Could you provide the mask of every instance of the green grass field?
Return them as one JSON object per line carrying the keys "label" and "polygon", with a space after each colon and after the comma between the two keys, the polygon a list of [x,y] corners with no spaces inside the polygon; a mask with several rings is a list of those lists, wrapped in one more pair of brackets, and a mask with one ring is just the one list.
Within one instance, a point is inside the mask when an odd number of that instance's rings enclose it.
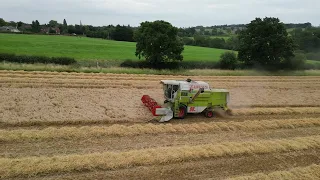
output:
{"label": "green grass field", "polygon": [[210,36],[210,38],[222,38],[226,40],[232,37],[233,36],[224,35],[226,36]]}
{"label": "green grass field", "polygon": [[[123,42],[99,39],[81,37],[61,36],[37,35],[9,34],[0,34],[0,53],[13,53],[23,55],[41,55],[53,57],[63,56],[64,57],[72,57],[78,60],[124,60],[128,59],[135,60],[139,59],[134,55],[135,51],[135,43],[129,42]],[[185,46],[185,49],[183,53],[184,60],[189,61],[218,61],[221,54],[228,50],[190,46]]]}
{"label": "green grass field", "polygon": [[[213,39],[214,38],[222,38],[226,40],[232,37],[232,36],[227,35],[223,36],[208,36]],[[193,37],[189,37],[187,38],[194,39],[194,37]],[[236,35],[232,35],[234,36]]]}
{"label": "green grass field", "polygon": [[314,60],[307,60],[307,63],[316,65],[320,65],[320,61]]}

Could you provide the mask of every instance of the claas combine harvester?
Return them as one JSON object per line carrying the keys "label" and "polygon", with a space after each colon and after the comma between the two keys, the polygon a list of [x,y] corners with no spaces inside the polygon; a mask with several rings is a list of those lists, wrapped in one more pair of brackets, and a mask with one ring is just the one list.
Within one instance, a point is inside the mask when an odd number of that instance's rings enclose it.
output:
{"label": "claas combine harvester", "polygon": [[201,81],[193,81],[190,79],[185,80],[162,80],[160,82],[163,86],[164,96],[165,100],[163,106],[160,106],[154,99],[147,95],[142,96],[141,100],[146,107],[148,107],[154,116],[159,116],[162,118],[158,122],[164,122],[169,121],[173,118],[183,119],[187,114],[192,113],[194,114],[199,113],[203,113],[206,117],[210,118],[217,114],[231,114],[231,112],[228,108],[228,105],[230,97],[229,92],[225,89],[211,89],[208,83]]}

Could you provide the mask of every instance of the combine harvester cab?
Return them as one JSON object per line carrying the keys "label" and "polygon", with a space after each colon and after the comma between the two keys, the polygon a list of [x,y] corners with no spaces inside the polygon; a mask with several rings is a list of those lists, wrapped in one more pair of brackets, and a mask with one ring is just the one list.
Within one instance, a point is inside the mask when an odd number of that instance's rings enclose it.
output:
{"label": "combine harvester cab", "polygon": [[194,114],[199,113],[204,113],[205,116],[209,118],[213,117],[215,113],[222,114],[220,113],[227,114],[231,111],[228,109],[228,105],[230,97],[229,92],[225,89],[211,89],[208,83],[201,81],[193,81],[189,79],[185,81],[171,80],[161,80],[161,84],[163,85],[163,89],[165,101],[163,107],[157,104],[157,102],[148,95],[144,95],[141,100],[147,108],[148,107],[154,116],[162,116],[159,122],[165,122],[175,118],[183,119],[186,115],[190,113]]}

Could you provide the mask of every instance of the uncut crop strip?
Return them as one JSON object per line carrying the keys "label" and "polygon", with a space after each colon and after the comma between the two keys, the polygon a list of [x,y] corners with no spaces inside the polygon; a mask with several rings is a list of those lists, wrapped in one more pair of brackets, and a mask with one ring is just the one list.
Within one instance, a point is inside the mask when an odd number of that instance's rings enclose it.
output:
{"label": "uncut crop strip", "polygon": [[131,86],[134,84],[126,82],[125,81],[121,82],[103,81],[92,80],[92,81],[85,80],[85,81],[78,80],[74,80],[56,79],[52,80],[44,79],[35,79],[37,80],[31,79],[33,80],[27,79],[1,79],[0,82],[2,84],[15,84],[32,83],[37,84],[35,83],[52,84],[58,84],[56,85],[63,84],[76,84],[81,85],[79,84],[88,85],[105,85],[103,84],[112,85],[116,85]]}
{"label": "uncut crop strip", "polygon": [[60,84],[100,84],[109,84],[122,85],[126,85],[130,86],[134,84],[133,83],[125,81],[116,81],[98,80],[78,80],[58,79],[43,79],[37,78],[37,79],[19,78],[11,78],[9,79],[5,78],[7,79],[2,79],[1,78],[0,83],[6,84],[5,83],[11,84],[9,83],[35,83]]}
{"label": "uncut crop strip", "polygon": [[29,88],[27,87],[34,88],[46,88],[44,87],[53,88],[117,88],[121,89],[126,88],[147,89],[156,89],[157,87],[145,85],[139,85],[119,84],[107,84],[103,83],[99,84],[100,83],[95,84],[79,83],[35,83],[37,82],[31,83],[26,83],[22,82],[20,83],[0,83],[0,87],[22,88]]}
{"label": "uncut crop strip", "polygon": [[[133,82],[131,86],[129,83],[118,83],[121,85],[117,85],[117,83],[103,83],[105,82],[97,83],[93,82],[89,83],[83,82],[78,83],[69,81],[71,82],[70,83],[66,82],[48,82],[50,83],[33,81],[28,82],[24,82],[17,80],[19,81],[5,82],[0,82],[0,87],[12,87],[16,88],[39,87],[69,87],[70,84],[70,88],[82,88],[80,87],[87,88],[106,88],[110,87],[113,88],[130,87],[140,89],[160,89],[159,83],[153,83]],[[287,87],[265,86],[262,87],[265,89],[274,89],[278,90],[283,89],[285,90],[290,89],[296,89],[307,88],[316,90],[319,89],[320,85],[319,86],[313,85],[315,86],[304,86],[296,87],[298,86]],[[223,86],[223,88],[227,88],[227,89],[236,87],[237,88],[242,87],[238,85],[234,85],[232,86]],[[255,87],[257,86],[243,86],[243,88],[250,88]],[[258,86],[261,87],[263,86]]]}
{"label": "uncut crop strip", "polygon": [[0,80],[0,84],[5,84],[24,83],[36,83],[55,84],[75,84],[94,85],[115,85],[132,86],[136,86],[143,85],[148,88],[155,87],[161,88],[160,84],[158,82],[150,83],[146,84],[145,82],[134,81],[122,80],[117,81],[107,80],[103,80],[89,79],[91,80],[85,79],[59,79],[55,79],[35,78],[31,78],[33,79],[27,78],[3,78],[1,79]]}
{"label": "uncut crop strip", "polygon": [[159,79],[154,80],[146,78],[137,78],[128,76],[123,78],[114,77],[104,76],[97,76],[99,77],[91,76],[73,75],[22,75],[14,74],[5,76],[0,74],[0,77],[3,78],[22,79],[20,78],[37,79],[59,79],[78,80],[91,80],[89,81],[96,80],[106,80],[113,81],[117,80],[129,81],[146,81],[151,82],[153,81],[159,83]]}
{"label": "uncut crop strip", "polygon": [[[1,79],[1,83],[9,83],[29,81],[32,82],[44,81],[51,82],[65,82],[69,81],[74,82],[85,82],[98,83],[102,84],[106,81],[112,83],[116,83],[120,81],[123,81],[127,83],[131,83],[135,85],[139,85],[141,86],[147,84],[154,87],[158,86],[161,79],[156,80],[152,80],[147,78],[137,78],[128,76],[123,78],[115,77],[116,79],[108,77],[84,78],[80,76],[76,77],[71,77],[67,75],[55,75],[50,77],[38,76],[34,76],[26,77],[25,75],[20,77],[4,77]],[[216,87],[227,88],[244,87],[242,88],[251,87],[255,87],[273,89],[295,89],[308,88],[317,89],[320,85],[320,78],[319,81],[313,81],[297,82],[293,81],[283,82],[255,82],[251,83],[238,81],[237,82],[219,81],[207,81],[211,86]],[[174,78],[164,78],[167,79],[176,79]],[[144,81],[148,81],[147,83]],[[1,85],[4,86],[6,85]]]}
{"label": "uncut crop strip", "polygon": [[[62,74],[54,75],[34,75],[26,74],[28,75],[18,74],[11,74],[9,75],[0,75],[0,77],[6,78],[10,77],[11,78],[37,78],[56,79],[58,78],[63,79],[86,79],[91,80],[95,79],[110,80],[133,80],[152,81],[159,81],[162,79],[156,78],[154,79],[146,77],[137,77],[129,75],[128,75],[124,77],[118,76],[112,77],[114,76],[92,76],[74,75],[60,75]],[[173,78],[164,78],[167,79],[175,79]]]}
{"label": "uncut crop strip", "polygon": [[[102,83],[107,82],[112,83],[116,83],[120,81],[121,82],[122,81],[128,83],[135,84],[139,83],[143,84],[147,83],[142,80],[132,78],[128,78],[115,80],[110,78],[85,78],[77,77],[71,78],[67,76],[49,77],[51,78],[45,77],[40,77],[36,76],[30,77],[20,76],[22,77],[2,77],[0,82],[3,83],[24,82],[26,81],[31,82],[44,82],[42,81],[51,82],[81,82]],[[262,83],[254,82],[253,84],[249,84],[246,82],[238,82],[234,83],[228,82],[219,82],[219,86],[238,87],[264,87],[277,86],[274,88],[288,88],[288,86],[291,88],[299,88],[307,86],[317,87],[320,86],[320,84],[317,80],[317,82],[310,81],[312,82],[297,82],[289,81],[287,85],[286,86],[283,82],[279,83],[275,82],[269,83]],[[149,85],[150,83],[154,84],[159,84],[159,80],[151,80],[147,79]],[[210,84],[215,84],[218,82],[216,81],[212,82],[210,81],[206,81]]]}
{"label": "uncut crop strip", "polygon": [[92,171],[96,169],[101,169],[105,170],[122,168],[136,166],[180,162],[205,158],[210,158],[228,156],[261,154],[277,152],[284,152],[305,150],[315,148],[320,148],[320,136],[310,136],[308,137],[304,137],[288,139],[254,141],[246,142],[229,142],[218,144],[209,144],[193,146],[172,147],[150,148],[152,149],[135,150],[124,152],[110,152],[86,154],[78,155],[78,154],[62,156],[44,157],[9,158],[0,158],[0,177],[5,178],[3,177],[32,176],[60,172],[85,171]]}
{"label": "uncut crop strip", "polygon": [[303,179],[320,179],[320,165],[312,164],[314,165],[312,165],[305,167],[301,167],[293,168],[289,170],[285,171],[277,171],[266,174],[264,173],[259,173],[248,176],[243,176],[232,178],[227,179],[229,180],[257,180],[266,179],[264,180],[271,179],[275,179],[273,180],[280,179],[300,180]]}
{"label": "uncut crop strip", "polygon": [[122,80],[141,81],[146,81],[151,82],[153,81],[159,83],[159,81],[163,79],[170,80],[170,79],[173,80],[177,79],[175,78],[170,77],[172,78],[167,77],[161,78],[157,78],[139,77],[133,77],[130,75],[128,75],[124,77],[119,76],[115,77],[105,76],[97,76],[99,77],[91,76],[82,76],[64,75],[13,75],[15,74],[8,76],[0,76],[0,77],[7,78],[31,78],[29,79],[36,78],[55,79],[78,79],[97,80],[97,79],[104,80],[111,80],[115,81]]}
{"label": "uncut crop strip", "polygon": [[91,73],[41,73],[25,73],[16,72],[12,73],[0,73],[0,77],[26,77],[31,78],[36,77],[55,78],[55,77],[59,78],[64,77],[69,78],[67,77],[74,78],[97,79],[102,78],[118,80],[121,79],[127,80],[125,79],[140,80],[159,80],[164,78],[169,79],[174,79],[181,76],[172,76],[150,75],[146,75],[126,74],[115,74]]}
{"label": "uncut crop strip", "polygon": [[[116,85],[120,84],[124,86],[132,86],[137,88],[141,88],[143,86],[149,89],[157,88],[161,88],[159,81],[148,81],[148,83],[142,80],[130,79],[129,78],[118,80],[113,80],[109,78],[99,79],[80,79],[76,78],[70,79],[66,77],[56,78],[50,78],[38,77],[30,78],[26,77],[16,78],[10,78],[6,77],[1,79],[0,82],[0,87],[31,87],[26,85],[21,85],[24,83],[30,83],[37,84],[35,83],[56,84],[89,84],[99,86],[100,88],[109,84],[112,85]],[[316,90],[320,87],[320,83],[316,82],[307,82],[303,83],[295,82],[291,82],[286,85],[282,83],[279,84],[274,82],[265,84],[266,83],[256,83],[250,84],[241,82],[233,83],[220,82],[220,83],[215,82],[211,83],[208,84],[217,84],[213,87],[230,88],[248,88],[257,87],[267,89],[302,89],[300,88],[316,89]],[[12,84],[21,84],[15,86]]]}
{"label": "uncut crop strip", "polygon": [[233,110],[233,114],[236,115],[271,115],[275,114],[279,115],[292,114],[320,114],[320,107],[292,107],[288,108],[249,108],[237,109]]}
{"label": "uncut crop strip", "polygon": [[70,83],[74,82],[81,83],[116,83],[114,84],[121,83],[128,83],[132,84],[131,80],[130,82],[129,82],[125,80],[119,81],[115,81],[108,79],[80,79],[82,78],[75,79],[71,79],[60,77],[62,78],[50,78],[36,77],[32,78],[22,77],[17,78],[5,77],[6,78],[1,78],[0,81],[1,83],[20,82],[38,82],[57,83]]}
{"label": "uncut crop strip", "polygon": [[320,127],[320,118],[300,119],[276,120],[248,121],[240,122],[221,122],[203,123],[181,124],[167,124],[163,125],[145,124],[138,124],[129,126],[121,125],[114,125],[106,127],[97,126],[71,127],[56,128],[52,127],[40,130],[27,130],[23,129],[15,130],[0,130],[0,142],[22,141],[29,140],[33,140],[62,139],[75,139],[92,137],[111,136],[132,136],[144,134],[151,134],[170,133],[179,134],[202,133],[214,133],[224,131],[236,131],[240,130],[245,131],[266,130],[271,129],[288,129],[312,127]]}

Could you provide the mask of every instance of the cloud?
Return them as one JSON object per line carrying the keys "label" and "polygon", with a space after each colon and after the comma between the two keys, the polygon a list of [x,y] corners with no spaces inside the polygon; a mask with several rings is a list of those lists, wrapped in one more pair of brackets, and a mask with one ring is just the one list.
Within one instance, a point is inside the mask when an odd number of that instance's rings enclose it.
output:
{"label": "cloud", "polygon": [[0,8],[1,16],[6,20],[30,22],[37,19],[42,23],[48,23],[52,18],[61,22],[65,17],[69,24],[79,23],[81,19],[84,24],[102,25],[115,24],[128,24],[136,26],[141,22],[162,19],[170,22],[176,26],[184,27],[189,26],[203,25],[232,24],[248,23],[256,17],[264,17],[268,16],[277,17],[284,22],[288,23],[291,22],[295,23],[300,22],[310,22],[316,25],[320,25],[320,13],[317,9],[320,5],[320,1],[316,0],[307,0],[303,1],[293,0],[248,0],[244,1],[232,0],[196,0],[121,0],[56,0],[52,1],[36,0],[13,0],[1,2]]}

